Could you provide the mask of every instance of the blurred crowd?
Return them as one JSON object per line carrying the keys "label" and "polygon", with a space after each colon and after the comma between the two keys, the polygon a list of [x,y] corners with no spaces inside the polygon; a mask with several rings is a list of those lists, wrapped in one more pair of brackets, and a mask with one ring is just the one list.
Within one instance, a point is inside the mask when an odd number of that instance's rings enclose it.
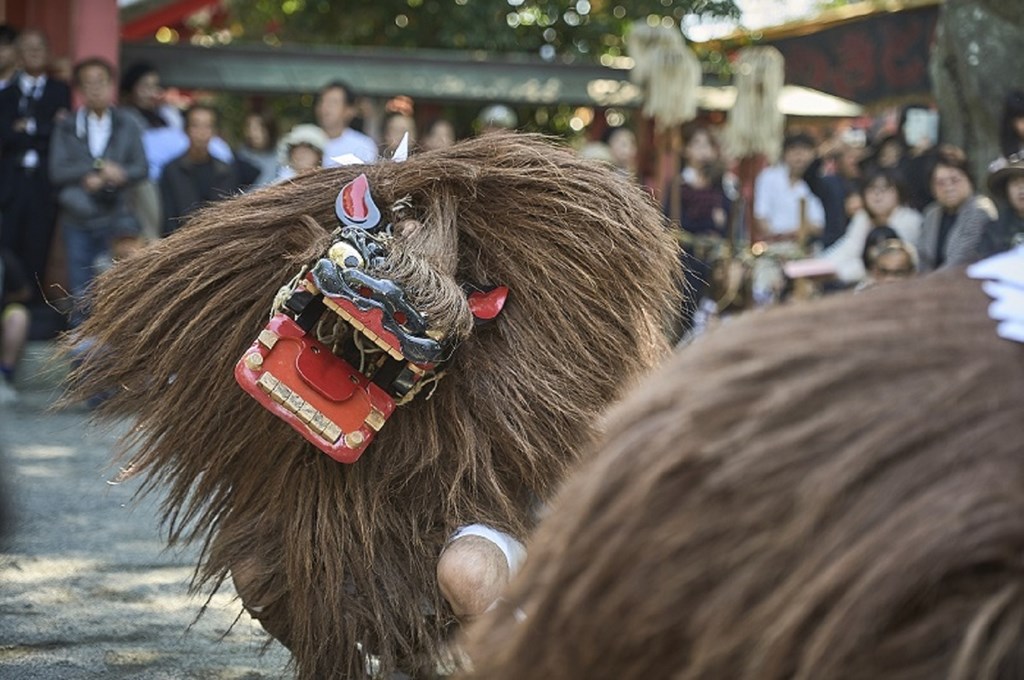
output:
{"label": "blurred crowd", "polygon": [[851,289],[858,290],[951,266],[964,265],[1024,243],[1024,91],[1006,93],[1000,132],[1002,155],[990,162],[985,177],[972,177],[967,150],[939,142],[939,110],[918,106],[905,107],[897,119],[873,129],[836,128],[819,139],[803,129],[789,130],[783,139],[777,163],[768,163],[765,158],[730,159],[724,155],[717,130],[699,123],[683,127],[681,161],[663,195],[667,214],[678,224],[687,260],[687,278],[693,303],[687,311],[687,329],[700,328],[710,318],[728,311]]}
{"label": "blurred crowd", "polygon": [[[89,312],[83,301],[91,281],[112,263],[175,231],[202,204],[289,179],[314,169],[350,162],[369,162],[395,154],[404,137],[416,149],[442,148],[455,143],[455,127],[449,120],[434,119],[418,130],[409,110],[388,111],[382,121],[379,141],[355,128],[357,94],[341,80],[325,84],[316,94],[309,117],[316,122],[299,124],[279,136],[278,123],[267,111],[249,111],[240,130],[223,131],[220,110],[204,101],[181,107],[168,103],[157,69],[146,63],[129,64],[120,72],[103,58],[86,58],[73,66],[67,79],[57,77],[45,34],[35,30],[18,31],[0,24],[0,310],[0,403],[14,399],[14,371],[30,332],[30,309],[59,308],[63,327],[75,328]],[[515,113],[498,104],[482,111],[477,123],[480,130],[516,127]]]}
{"label": "blurred crowd", "polygon": [[[201,101],[182,108],[168,104],[157,69],[147,63],[128,64],[120,73],[104,59],[87,58],[72,67],[68,82],[55,76],[45,34],[0,25],[0,292],[0,402],[11,398],[14,370],[29,333],[29,310],[65,298],[67,323],[73,329],[89,311],[80,303],[95,276],[116,261],[175,231],[200,205],[336,164],[371,161],[396,155],[404,138],[412,150],[440,149],[456,142],[456,127],[445,118],[416,123],[409,101],[372,122],[378,138],[365,134],[357,94],[342,80],[325,84],[315,95],[307,122],[282,131],[267,110],[247,112],[240,130],[223,130],[219,109]],[[727,158],[716,126],[699,122],[684,126],[676,151],[658,154],[674,161],[666,182],[639,176],[637,133],[621,124],[594,131],[579,152],[649,186],[679,230],[690,294],[684,329],[694,330],[727,311],[847,288],[863,289],[887,281],[968,262],[1021,242],[1024,231],[1024,92],[1007,94],[1001,132],[1003,154],[985,178],[971,177],[965,151],[939,143],[936,110],[909,106],[895,125],[873,130],[835,130],[821,138],[795,130],[782,141],[778,161]],[[476,133],[520,127],[515,111],[497,103],[482,109],[475,122]],[[54,281],[66,286],[66,295],[53,294]]]}

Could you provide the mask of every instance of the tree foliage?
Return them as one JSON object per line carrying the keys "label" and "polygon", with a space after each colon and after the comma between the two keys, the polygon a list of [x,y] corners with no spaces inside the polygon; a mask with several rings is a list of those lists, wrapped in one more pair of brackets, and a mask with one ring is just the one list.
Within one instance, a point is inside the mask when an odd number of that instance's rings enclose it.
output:
{"label": "tree foliage", "polygon": [[624,35],[629,22],[640,20],[678,26],[683,17],[689,14],[720,17],[739,17],[735,0],[374,0],[370,2],[332,2],[328,0],[230,0],[228,6],[233,37],[243,40],[262,40],[270,44],[327,44],[339,46],[372,46],[406,48],[435,48],[534,53],[549,59],[598,59],[605,55],[612,57],[624,54]]}

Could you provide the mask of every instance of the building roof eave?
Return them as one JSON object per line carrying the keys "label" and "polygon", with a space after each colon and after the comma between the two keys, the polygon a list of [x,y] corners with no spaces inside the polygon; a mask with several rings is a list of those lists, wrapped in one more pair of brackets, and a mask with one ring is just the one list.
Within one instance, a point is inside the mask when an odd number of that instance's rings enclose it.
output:
{"label": "building roof eave", "polygon": [[[642,105],[642,90],[629,80],[629,71],[591,64],[547,62],[518,55],[499,56],[470,52],[422,50],[339,49],[307,46],[274,48],[259,46],[202,47],[190,45],[122,44],[122,62],[147,61],[158,69],[165,86],[223,92],[275,94],[313,93],[329,81],[342,79],[361,94],[377,97],[401,95],[433,101],[492,102],[532,106],[560,104],[634,108]],[[789,116],[857,116],[862,110],[858,104],[812,89],[786,85],[779,102],[780,110]],[[728,110],[735,100],[735,88],[701,86],[698,92],[699,106],[705,110]]]}

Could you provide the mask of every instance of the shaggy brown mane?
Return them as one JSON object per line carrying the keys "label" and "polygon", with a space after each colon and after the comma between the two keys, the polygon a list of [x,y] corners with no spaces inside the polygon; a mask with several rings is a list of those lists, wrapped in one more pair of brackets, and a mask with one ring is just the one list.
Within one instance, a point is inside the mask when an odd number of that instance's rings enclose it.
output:
{"label": "shaggy brown mane", "polygon": [[[274,632],[289,644],[302,678],[360,677],[364,668],[356,644],[378,656],[383,670],[432,668],[453,617],[436,586],[435,564],[446,537],[461,523],[484,522],[523,538],[530,529],[529,507],[552,493],[591,435],[598,414],[668,350],[662,330],[675,308],[676,251],[657,206],[637,186],[549,141],[530,135],[492,134],[397,163],[330,169],[209,206],[177,233],[99,277],[90,318],[80,331],[99,348],[73,377],[74,397],[113,391],[102,413],[137,416],[139,428],[128,439],[136,468],[148,473],[146,488],[169,486],[165,507],[171,541],[204,541],[203,564],[195,587],[218,582],[233,564],[256,557],[263,572],[261,595],[275,599],[282,627]],[[316,450],[241,391],[232,377],[232,367],[266,321],[275,293],[298,269],[322,254],[336,225],[333,204],[340,187],[364,171],[386,219],[415,219],[424,227],[396,241],[392,272],[450,333],[465,333],[464,303],[439,293],[463,281],[509,286],[509,302],[497,321],[470,334],[429,400],[419,398],[400,408],[356,465],[340,465]],[[410,252],[419,258],[419,267],[401,263]]]}
{"label": "shaggy brown mane", "polygon": [[1024,345],[999,338],[980,284],[958,272],[948,273],[738,319],[681,351],[612,412],[600,451],[574,474],[531,539],[526,566],[490,617],[470,631],[475,677],[496,680],[531,678],[805,680],[1020,679],[1024,663],[1024,458],[1021,419],[1024,409]]}

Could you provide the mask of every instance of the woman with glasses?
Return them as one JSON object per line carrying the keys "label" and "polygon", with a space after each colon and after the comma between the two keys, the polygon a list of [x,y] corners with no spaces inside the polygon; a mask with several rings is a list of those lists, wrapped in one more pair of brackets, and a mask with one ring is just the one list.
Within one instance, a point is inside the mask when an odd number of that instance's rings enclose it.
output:
{"label": "woman with glasses", "polygon": [[909,243],[915,243],[920,235],[922,217],[920,213],[907,206],[902,182],[897,170],[889,168],[875,168],[868,171],[860,188],[863,207],[854,214],[843,237],[824,253],[824,258],[832,262],[836,269],[837,278],[844,284],[855,285],[863,281],[867,275],[863,257],[868,237],[872,230],[881,227],[890,227],[898,238]]}
{"label": "woman with glasses", "polygon": [[947,147],[940,150],[930,174],[930,184],[935,200],[925,211],[920,238],[916,241],[920,260],[919,265],[922,272],[973,262],[979,258],[978,246],[985,229],[997,216],[995,205],[986,197],[977,194],[969,173],[966,159],[962,151],[954,147]]}

